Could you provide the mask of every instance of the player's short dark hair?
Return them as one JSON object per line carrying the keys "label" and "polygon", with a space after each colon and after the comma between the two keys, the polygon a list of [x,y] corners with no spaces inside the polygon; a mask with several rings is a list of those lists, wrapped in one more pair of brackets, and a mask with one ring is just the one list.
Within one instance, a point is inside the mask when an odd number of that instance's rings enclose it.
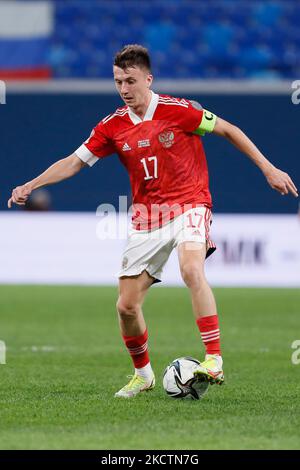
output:
{"label": "player's short dark hair", "polygon": [[115,56],[114,61],[114,65],[124,70],[130,67],[137,67],[144,68],[151,73],[151,63],[149,53],[146,47],[136,44],[131,44],[129,45],[125,45]]}

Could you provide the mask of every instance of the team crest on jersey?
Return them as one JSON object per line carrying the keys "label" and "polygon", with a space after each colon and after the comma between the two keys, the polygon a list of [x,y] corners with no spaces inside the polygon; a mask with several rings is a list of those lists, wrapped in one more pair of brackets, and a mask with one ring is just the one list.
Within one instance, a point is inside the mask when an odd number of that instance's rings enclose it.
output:
{"label": "team crest on jersey", "polygon": [[159,140],[162,145],[166,148],[170,148],[174,143],[174,133],[171,131],[166,131],[159,134]]}

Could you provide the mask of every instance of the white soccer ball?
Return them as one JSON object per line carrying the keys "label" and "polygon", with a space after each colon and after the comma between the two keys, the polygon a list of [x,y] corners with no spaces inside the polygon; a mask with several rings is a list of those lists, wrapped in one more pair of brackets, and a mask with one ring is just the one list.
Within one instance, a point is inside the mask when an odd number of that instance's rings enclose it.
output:
{"label": "white soccer ball", "polygon": [[166,367],[163,377],[163,386],[166,392],[170,397],[197,400],[201,399],[207,391],[209,384],[205,379],[201,380],[193,375],[200,363],[199,361],[191,357],[182,357],[176,359]]}

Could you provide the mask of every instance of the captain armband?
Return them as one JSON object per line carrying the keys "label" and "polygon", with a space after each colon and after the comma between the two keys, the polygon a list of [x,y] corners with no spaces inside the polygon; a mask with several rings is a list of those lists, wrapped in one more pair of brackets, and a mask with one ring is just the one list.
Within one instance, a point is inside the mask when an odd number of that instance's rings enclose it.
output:
{"label": "captain armband", "polygon": [[203,114],[201,122],[199,126],[194,132],[196,134],[203,136],[204,136],[206,132],[211,133],[214,129],[216,122],[217,116],[209,111],[204,109],[203,110]]}

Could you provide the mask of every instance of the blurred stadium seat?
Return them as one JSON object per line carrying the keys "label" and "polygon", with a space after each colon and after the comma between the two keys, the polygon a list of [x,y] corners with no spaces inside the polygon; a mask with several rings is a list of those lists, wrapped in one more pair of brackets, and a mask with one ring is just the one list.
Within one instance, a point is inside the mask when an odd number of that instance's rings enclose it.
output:
{"label": "blurred stadium seat", "polygon": [[[185,0],[142,0],[138,1],[126,0],[72,0],[64,1],[60,0],[11,2],[7,0],[0,2],[0,31],[0,46],[0,74],[1,78],[72,78],[110,78],[112,58],[117,50],[127,43],[141,43],[149,48],[153,58],[154,73],[163,78],[220,78],[224,79],[241,78],[293,78],[299,76],[300,36],[300,5],[298,0],[283,1],[241,0],[213,0],[209,2]],[[19,31],[19,25],[27,33],[24,37]]]}
{"label": "blurred stadium seat", "polygon": [[107,78],[111,76],[111,68],[112,56],[122,45],[135,42],[147,45],[152,53],[155,73],[162,77],[191,78],[290,78],[299,75],[300,33],[298,26],[300,19],[300,5],[296,0],[288,1],[258,1],[212,0],[208,3],[182,0],[162,1],[138,1],[70,0],[66,2],[55,0],[55,25],[49,59],[55,77]]}

